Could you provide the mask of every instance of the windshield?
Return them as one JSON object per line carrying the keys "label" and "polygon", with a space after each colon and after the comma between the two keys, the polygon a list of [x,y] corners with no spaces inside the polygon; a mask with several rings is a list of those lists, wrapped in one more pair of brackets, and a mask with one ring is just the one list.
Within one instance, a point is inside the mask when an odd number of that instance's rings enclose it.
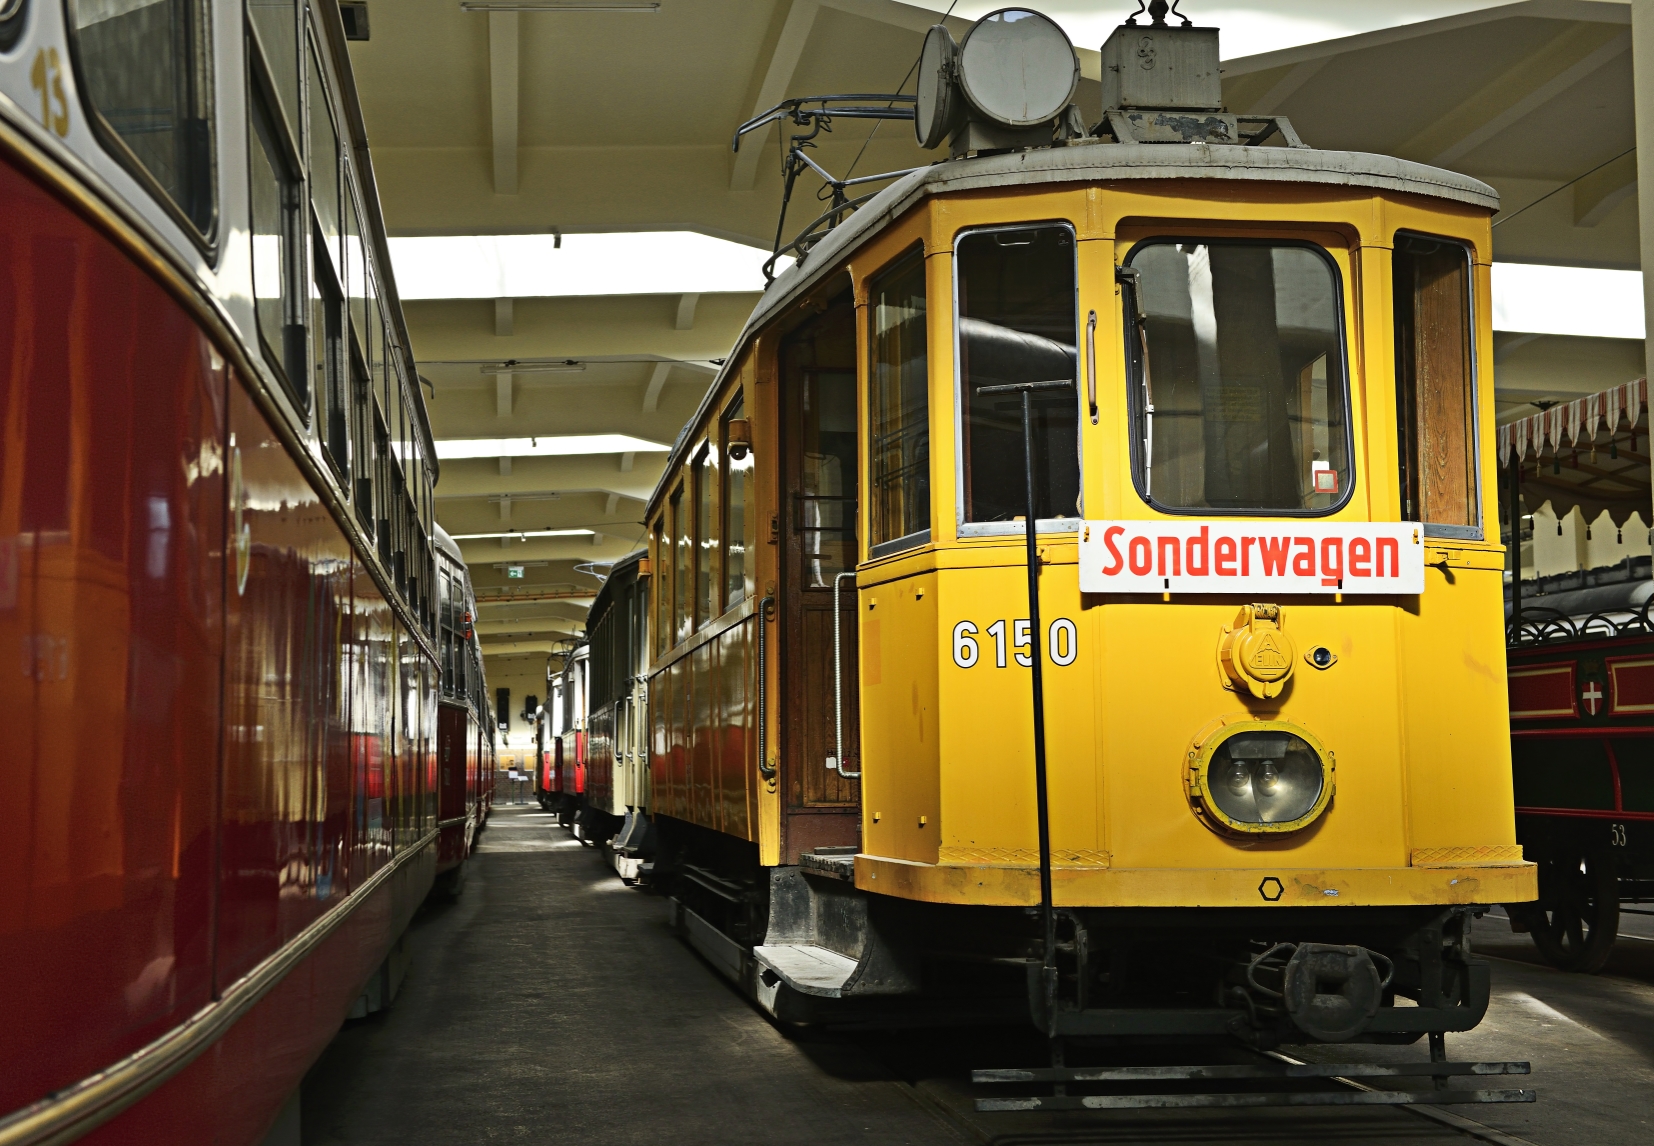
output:
{"label": "windshield", "polygon": [[1077,515],[1079,494],[1078,409],[1074,382],[1076,353],[1075,248],[1073,231],[1064,223],[979,231],[963,236],[957,243],[958,309],[958,364],[962,398],[961,432],[963,523],[1019,522],[1026,513],[1027,496],[1020,394],[984,391],[984,387],[1057,380],[1071,385],[1033,392],[1031,403],[1036,518],[1043,520]]}
{"label": "windshield", "polygon": [[1146,242],[1131,252],[1125,276],[1126,331],[1139,438],[1137,469],[1141,491],[1154,505],[1173,510],[1321,512],[1341,504],[1348,495],[1347,395],[1335,265],[1322,251],[1307,245],[1167,239]]}

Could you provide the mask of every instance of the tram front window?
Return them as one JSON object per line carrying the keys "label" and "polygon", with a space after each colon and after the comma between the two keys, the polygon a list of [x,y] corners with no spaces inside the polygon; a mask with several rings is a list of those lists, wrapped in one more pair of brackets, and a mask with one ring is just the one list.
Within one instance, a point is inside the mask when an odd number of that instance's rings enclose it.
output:
{"label": "tram front window", "polygon": [[1167,240],[1145,242],[1130,254],[1125,323],[1138,439],[1137,476],[1141,492],[1153,505],[1172,510],[1301,513],[1325,512],[1343,503],[1350,490],[1346,378],[1336,268],[1324,253],[1305,244]]}
{"label": "tram front window", "polygon": [[[986,387],[1020,383],[1076,380],[1075,236],[1067,225],[1043,225],[970,233],[957,242],[958,352],[961,391],[962,522],[971,523],[1019,521],[1027,511],[1020,394],[981,392]],[[1036,518],[1043,520],[1079,515],[1078,398],[1073,386],[1032,392]]]}

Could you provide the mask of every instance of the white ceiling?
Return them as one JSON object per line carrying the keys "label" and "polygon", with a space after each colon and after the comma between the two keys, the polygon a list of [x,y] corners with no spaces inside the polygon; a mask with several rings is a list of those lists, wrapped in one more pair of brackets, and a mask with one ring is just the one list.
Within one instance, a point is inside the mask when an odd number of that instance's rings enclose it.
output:
{"label": "white ceiling", "polygon": [[[779,200],[778,134],[730,153],[734,126],[787,95],[895,90],[947,0],[662,0],[659,13],[464,13],[456,0],[370,0],[372,39],[351,48],[388,227],[393,236],[563,236],[569,248],[593,233],[692,232],[768,250]],[[1540,0],[1504,6],[1449,0],[1185,0],[1197,23],[1226,28],[1225,99],[1237,111],[1285,113],[1312,146],[1388,152],[1448,166],[1493,183],[1508,205],[1494,234],[1498,260],[1637,269],[1634,155],[1571,182],[1633,146],[1628,6],[1609,0]],[[439,440],[623,433],[660,444],[673,441],[758,297],[751,291],[687,290],[697,282],[661,278],[656,293],[545,297],[416,299],[405,306],[421,372],[432,385],[431,420]],[[483,608],[485,649],[542,655],[576,632],[597,581],[578,566],[625,555],[641,538],[641,512],[664,454],[639,453],[515,458],[506,474],[495,457],[444,462],[437,516],[452,533],[583,529],[588,535],[539,538],[505,548],[492,538],[461,543],[484,597],[512,590],[535,600]],[[1610,385],[1641,372],[1641,345],[1627,340],[1502,336],[1495,376],[1506,407],[1536,393]],[[829,170],[873,173],[931,161],[904,125],[845,122],[815,154]],[[1097,47],[1131,3],[1053,0],[1043,6],[1080,42],[1083,112],[1101,115]],[[580,371],[500,373],[507,361],[580,364]],[[948,22],[959,35],[993,3],[960,3]],[[795,198],[794,225],[808,221],[813,186]],[[507,579],[504,564],[526,562],[523,579]]]}

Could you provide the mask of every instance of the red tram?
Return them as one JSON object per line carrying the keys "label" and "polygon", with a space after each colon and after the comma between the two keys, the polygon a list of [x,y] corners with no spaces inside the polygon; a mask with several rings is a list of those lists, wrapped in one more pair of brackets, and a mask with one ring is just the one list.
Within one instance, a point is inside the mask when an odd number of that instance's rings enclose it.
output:
{"label": "red tram", "polygon": [[438,703],[437,744],[439,762],[436,885],[453,898],[462,891],[465,859],[469,856],[492,808],[495,768],[493,723],[488,715],[487,692],[479,640],[475,632],[476,601],[463,557],[455,541],[439,526],[435,526],[441,694]]}
{"label": "red tram", "polygon": [[558,814],[560,823],[566,827],[573,826],[585,798],[587,778],[589,646],[581,645],[567,655],[563,666],[557,673],[548,673],[546,710],[549,716],[541,722],[545,739],[541,754],[545,786],[537,794],[543,807]]}
{"label": "red tram", "polygon": [[0,3],[0,663],[21,667],[0,685],[6,759],[0,770],[0,965],[12,985],[0,1031],[0,1143],[93,1142],[254,1143],[264,1136],[345,1016],[385,1004],[406,961],[398,939],[450,852],[437,843],[452,806],[438,779],[438,593],[431,535],[435,452],[391,269],[336,0],[185,0],[108,4]]}
{"label": "red tram", "polygon": [[1507,538],[1513,504],[1519,507],[1519,530],[1509,549],[1530,559],[1517,562],[1507,590],[1509,692],[1517,834],[1526,856],[1540,865],[1538,901],[1509,908],[1514,927],[1529,932],[1545,959],[1566,971],[1601,971],[1615,946],[1622,910],[1647,915],[1654,895],[1654,587],[1645,517],[1650,511],[1651,477],[1648,453],[1647,380],[1639,379],[1597,394],[1550,403],[1543,412],[1503,426],[1499,432]]}

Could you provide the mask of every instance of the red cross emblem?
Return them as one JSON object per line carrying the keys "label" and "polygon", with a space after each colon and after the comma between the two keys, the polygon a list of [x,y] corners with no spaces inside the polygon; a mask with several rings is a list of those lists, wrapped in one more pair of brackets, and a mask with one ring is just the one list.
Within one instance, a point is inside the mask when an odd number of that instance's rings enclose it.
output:
{"label": "red cross emblem", "polygon": [[1582,699],[1589,715],[1595,716],[1598,712],[1604,695],[1598,682],[1594,680],[1587,680],[1582,695]]}

